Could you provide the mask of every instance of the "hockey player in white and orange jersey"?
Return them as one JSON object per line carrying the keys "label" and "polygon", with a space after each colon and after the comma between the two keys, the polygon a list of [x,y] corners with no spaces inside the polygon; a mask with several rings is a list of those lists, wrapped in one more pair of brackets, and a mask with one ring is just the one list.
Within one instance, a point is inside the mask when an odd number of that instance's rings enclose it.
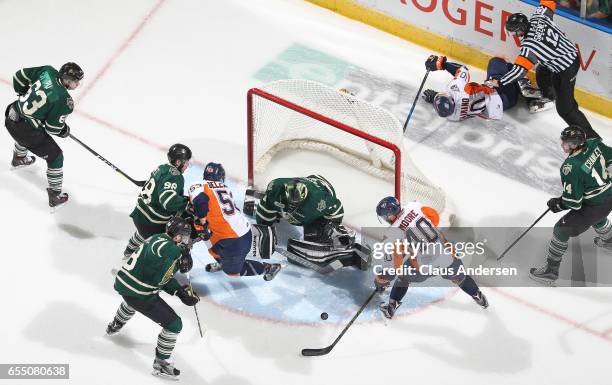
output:
{"label": "hockey player in white and orange jersey", "polygon": [[[461,121],[476,116],[487,119],[496,120],[502,119],[504,111],[513,107],[517,104],[520,94],[531,99],[537,99],[542,97],[541,91],[532,87],[527,78],[522,78],[516,83],[500,87],[493,87],[487,82],[482,84],[471,81],[468,68],[463,65],[447,61],[445,56],[431,55],[424,64],[428,71],[447,70],[454,78],[447,86],[445,92],[437,92],[431,89],[425,90],[422,97],[427,103],[432,103],[438,115],[452,121]],[[487,80],[500,79],[513,65],[498,57],[494,57],[489,61],[487,71]]]}
{"label": "hockey player in white and orange jersey", "polygon": [[439,216],[435,209],[425,206],[418,202],[412,202],[402,207],[395,197],[390,196],[382,199],[375,209],[380,220],[389,224],[390,228],[386,231],[384,243],[392,242],[394,251],[391,255],[385,257],[380,265],[375,265],[375,286],[380,291],[384,291],[395,278],[388,303],[381,303],[380,309],[384,316],[391,319],[407,292],[409,284],[422,282],[430,277],[438,275],[445,279],[450,280],[473,298],[475,302],[483,308],[488,308],[488,301],[473,279],[461,271],[462,264],[461,259],[456,258],[451,248],[445,247],[431,247],[435,245],[443,245],[447,243],[437,226],[439,222]]}
{"label": "hockey player in white and orange jersey", "polygon": [[194,226],[199,237],[206,241],[210,254],[215,258],[216,262],[208,264],[205,269],[211,273],[222,270],[229,276],[243,276],[262,275],[266,281],[273,279],[280,270],[281,264],[264,263],[246,258],[254,246],[259,247],[263,237],[259,236],[259,242],[253,242],[253,234],[251,226],[237,206],[229,189],[225,184],[225,170],[221,164],[211,162],[206,165],[203,175],[203,181],[191,185],[188,191],[196,222]]}

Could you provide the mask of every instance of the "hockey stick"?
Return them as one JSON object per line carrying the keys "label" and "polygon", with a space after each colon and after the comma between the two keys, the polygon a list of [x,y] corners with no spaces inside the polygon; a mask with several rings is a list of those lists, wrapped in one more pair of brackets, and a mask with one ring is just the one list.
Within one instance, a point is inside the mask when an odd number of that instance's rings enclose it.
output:
{"label": "hockey stick", "polygon": [[410,120],[416,105],[421,92],[423,87],[430,72],[428,69],[422,81],[415,98],[410,111],[404,124],[403,129],[404,134],[405,132],[408,124]]}
{"label": "hockey stick", "polygon": [[146,181],[138,181],[132,178],[125,173],[110,162],[95,151],[80,140],[73,135],[69,133],[69,137],[78,143],[98,158],[109,166],[115,171],[125,177],[137,186],[141,187],[145,185]]}
{"label": "hockey stick", "polygon": [[508,251],[525,235],[550,211],[549,207],[545,212],[540,215],[529,228],[524,231],[510,246],[497,258],[497,262],[498,261],[503,258]]}
{"label": "hockey stick", "polygon": [[314,349],[303,349],[301,353],[304,356],[320,356],[328,354],[335,346],[350,327],[371,301],[375,295],[379,291],[374,290],[365,302],[332,344],[324,348]]}
{"label": "hockey stick", "polygon": [[[196,317],[198,327],[201,338],[203,338],[203,333],[200,321],[199,316],[197,309],[197,305],[193,304],[195,305],[193,306]],[[190,290],[193,294],[193,290],[190,278],[190,275],[188,271],[187,273],[187,277],[189,285]]]}

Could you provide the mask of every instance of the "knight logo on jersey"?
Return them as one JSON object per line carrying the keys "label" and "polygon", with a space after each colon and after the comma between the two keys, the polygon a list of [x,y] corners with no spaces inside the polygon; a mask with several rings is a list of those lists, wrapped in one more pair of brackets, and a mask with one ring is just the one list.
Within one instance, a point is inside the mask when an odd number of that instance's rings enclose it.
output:
{"label": "knight logo on jersey", "polygon": [[322,199],[318,204],[317,206],[317,210],[320,212],[323,212],[321,211],[325,210],[326,206],[325,200]]}
{"label": "knight logo on jersey", "polygon": [[571,173],[572,169],[572,165],[570,164],[564,164],[562,168],[562,171],[564,175],[567,175]]}

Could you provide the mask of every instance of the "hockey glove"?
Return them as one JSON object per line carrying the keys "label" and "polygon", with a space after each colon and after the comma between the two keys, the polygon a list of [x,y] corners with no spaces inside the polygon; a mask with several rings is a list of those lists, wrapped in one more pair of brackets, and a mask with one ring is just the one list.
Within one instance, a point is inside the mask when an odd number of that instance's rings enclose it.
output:
{"label": "hockey glove", "polygon": [[186,305],[189,306],[193,306],[197,304],[198,301],[199,303],[199,298],[197,294],[191,291],[187,285],[185,285],[176,291],[175,295]]}
{"label": "hockey glove", "polygon": [[67,123],[66,125],[65,123],[64,127],[57,136],[63,138],[65,138],[69,136],[70,132],[70,128]]}
{"label": "hockey glove", "polygon": [[192,269],[193,265],[193,260],[188,250],[184,249],[182,251],[182,255],[178,261],[179,269],[180,272],[184,274],[188,272]]}
{"label": "hockey glove", "polygon": [[557,198],[551,198],[547,203],[547,205],[553,213],[556,213],[568,209],[564,207],[562,203],[562,199],[559,197]]}
{"label": "hockey glove", "polygon": [[437,95],[437,92],[431,89],[428,89],[424,91],[422,97],[427,103],[433,103],[436,95]]}
{"label": "hockey glove", "polygon": [[374,281],[375,285],[376,291],[380,292],[384,292],[390,285],[390,281],[381,276],[376,276]]}
{"label": "hockey glove", "polygon": [[210,239],[212,235],[212,231],[210,231],[208,227],[208,223],[203,224],[205,225],[195,223],[197,224],[192,225],[196,233],[196,236],[200,238],[205,241],[211,240]]}
{"label": "hockey glove", "polygon": [[444,56],[430,55],[432,56],[429,56],[425,63],[425,68],[429,71],[433,71],[442,70],[444,69],[447,58]]}

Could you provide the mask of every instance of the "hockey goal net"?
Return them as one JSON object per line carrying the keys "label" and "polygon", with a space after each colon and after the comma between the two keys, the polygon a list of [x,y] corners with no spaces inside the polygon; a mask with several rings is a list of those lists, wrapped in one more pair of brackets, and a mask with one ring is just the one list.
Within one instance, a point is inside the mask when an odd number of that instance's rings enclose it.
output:
{"label": "hockey goal net", "polygon": [[269,181],[259,177],[266,169],[275,155],[284,150],[307,150],[326,153],[337,159],[374,176],[391,182],[395,188],[387,195],[394,195],[401,202],[417,200],[434,208],[449,222],[452,214],[443,191],[428,180],[412,161],[405,150],[401,123],[387,110],[360,100],[351,94],[333,89],[317,82],[297,79],[291,79],[272,82],[258,88],[249,89],[247,97],[248,129],[248,184],[262,191]]}

